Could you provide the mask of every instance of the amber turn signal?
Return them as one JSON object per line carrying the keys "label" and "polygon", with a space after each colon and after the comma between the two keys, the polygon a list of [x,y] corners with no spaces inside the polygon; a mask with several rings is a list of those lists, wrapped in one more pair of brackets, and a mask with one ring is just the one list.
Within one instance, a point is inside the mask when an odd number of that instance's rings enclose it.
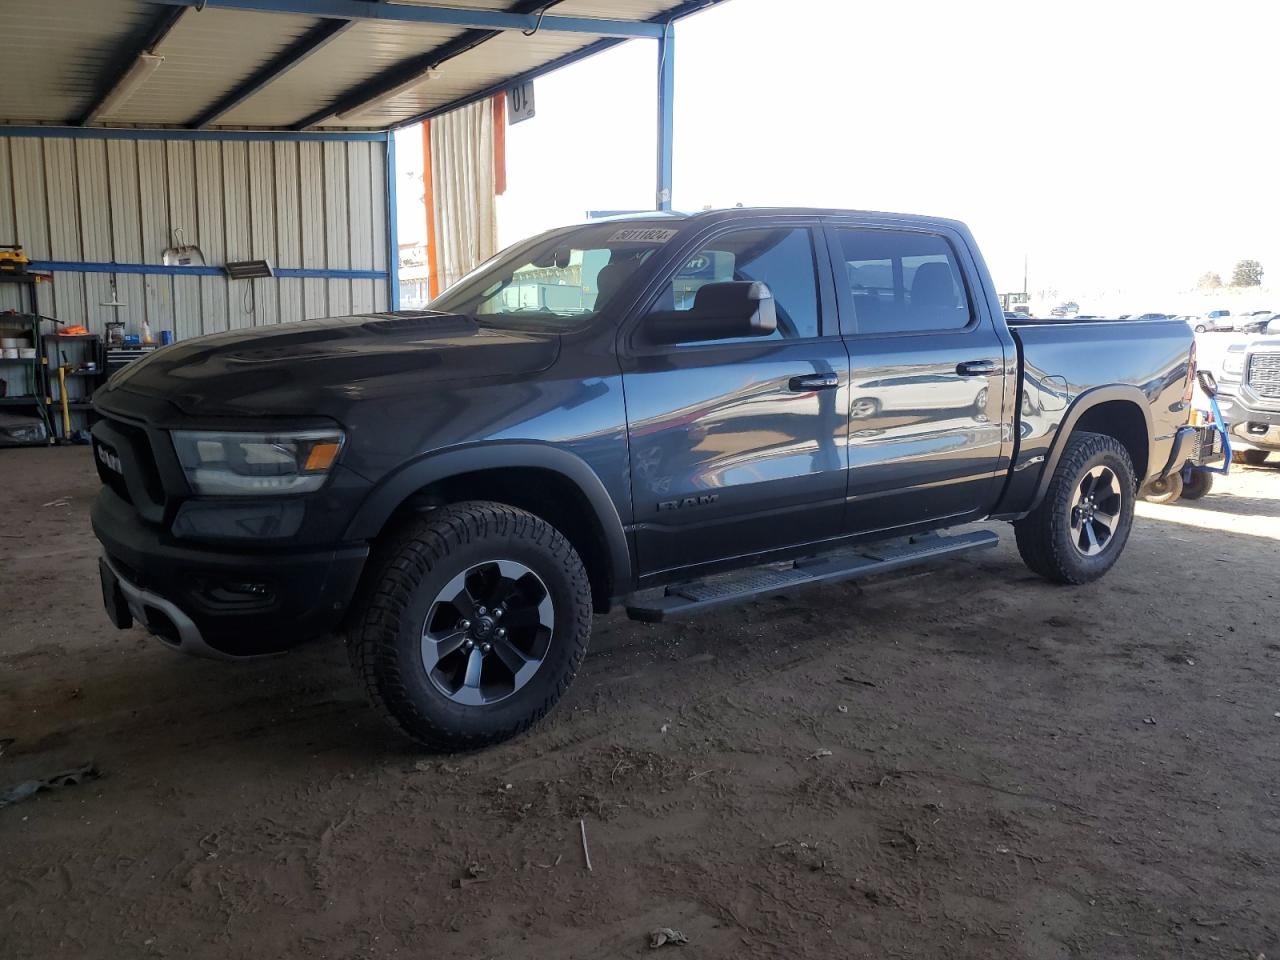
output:
{"label": "amber turn signal", "polygon": [[327,471],[332,465],[339,451],[341,445],[337,442],[328,440],[316,443],[309,452],[304,467],[304,472],[320,472]]}

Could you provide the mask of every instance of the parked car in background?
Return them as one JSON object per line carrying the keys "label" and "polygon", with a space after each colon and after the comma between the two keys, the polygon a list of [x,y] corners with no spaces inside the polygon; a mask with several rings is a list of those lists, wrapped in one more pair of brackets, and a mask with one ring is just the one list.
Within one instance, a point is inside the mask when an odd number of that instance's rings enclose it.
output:
{"label": "parked car in background", "polygon": [[1220,331],[1230,331],[1235,329],[1235,322],[1230,310],[1222,309],[1208,311],[1203,315],[1206,320],[1215,322],[1214,329]]}
{"label": "parked car in background", "polygon": [[1154,312],[1148,312],[1136,315],[1128,315],[1122,318],[1132,321],[1163,321],[1173,319],[1170,315],[1164,313]]}
{"label": "parked car in background", "polygon": [[1247,334],[1256,334],[1265,332],[1270,321],[1277,315],[1270,311],[1256,311],[1239,318],[1237,329]]}
{"label": "parked car in background", "polygon": [[1280,453],[1280,320],[1271,320],[1263,336],[1230,346],[1223,360],[1218,395],[1219,406],[1224,417],[1230,425],[1234,459],[1248,465],[1261,465],[1271,453]]}
{"label": "parked car in background", "polygon": [[1232,327],[1229,318],[1213,317],[1206,315],[1187,315],[1178,317],[1189,325],[1197,333],[1230,331]]}

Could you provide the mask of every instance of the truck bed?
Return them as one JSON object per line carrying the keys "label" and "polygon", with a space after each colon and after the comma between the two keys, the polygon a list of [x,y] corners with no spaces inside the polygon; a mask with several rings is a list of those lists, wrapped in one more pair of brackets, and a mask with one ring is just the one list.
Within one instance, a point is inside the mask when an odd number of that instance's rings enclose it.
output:
{"label": "truck bed", "polygon": [[1019,353],[1018,437],[1011,475],[999,512],[1001,516],[1016,515],[1032,504],[1052,457],[1055,442],[1072,417],[1079,399],[1091,391],[1105,392],[1108,399],[1129,398],[1150,414],[1150,445],[1145,463],[1134,463],[1140,483],[1165,467],[1178,428],[1187,422],[1188,411],[1184,399],[1194,335],[1183,321],[1073,320],[1008,321]]}

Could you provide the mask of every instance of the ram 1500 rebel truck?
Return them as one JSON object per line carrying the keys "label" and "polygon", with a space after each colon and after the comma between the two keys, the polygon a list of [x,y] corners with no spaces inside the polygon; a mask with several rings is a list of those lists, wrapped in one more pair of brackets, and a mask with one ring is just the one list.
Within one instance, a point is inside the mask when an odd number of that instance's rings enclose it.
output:
{"label": "ram 1500 rebel truck", "polygon": [[1007,322],[980,253],[965,225],[945,219],[838,211],[739,209],[686,216],[656,215],[556,229],[510,248],[451,287],[425,310],[324,319],[218,334],[165,347],[120,371],[95,395],[94,457],[104,485],[92,509],[106,610],[119,628],[137,621],[172,647],[227,658],[278,652],[309,638],[340,633],[374,704],[411,738],[438,750],[474,747],[514,735],[548,712],[574,677],[586,649],[593,616],[621,603],[632,617],[652,621],[810,584],[858,577],[994,545],[989,528],[941,536],[938,531],[986,518],[1011,521],[1023,560],[1046,579],[1076,585],[1100,578],[1118,559],[1131,529],[1137,484],[1182,468],[1198,441],[1187,421],[1194,364],[1192,331],[1182,322]]}
{"label": "ram 1500 rebel truck", "polygon": [[1280,453],[1280,336],[1268,334],[1229,347],[1223,361],[1218,381],[1220,409],[1230,426],[1234,459],[1252,466],[1261,466],[1271,453]]}

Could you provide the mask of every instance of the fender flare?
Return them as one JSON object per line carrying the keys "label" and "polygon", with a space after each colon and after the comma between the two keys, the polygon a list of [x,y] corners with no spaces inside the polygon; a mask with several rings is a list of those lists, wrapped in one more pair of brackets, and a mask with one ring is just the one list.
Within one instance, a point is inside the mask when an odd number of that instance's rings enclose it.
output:
{"label": "fender flare", "polygon": [[603,536],[612,566],[612,579],[615,589],[628,589],[633,582],[631,553],[623,523],[616,506],[599,477],[584,460],[566,450],[543,443],[513,441],[488,443],[451,449],[426,455],[402,465],[382,480],[365,499],[346,530],[346,540],[371,540],[378,536],[388,519],[413,494],[432,483],[464,473],[500,468],[537,468],[556,473],[573,484],[588,501]]}
{"label": "fender flare", "polygon": [[[1043,501],[1068,441],[1081,417],[1091,409],[1108,402],[1123,401],[1131,403],[1138,408],[1144,419],[1147,430],[1149,453],[1154,431],[1154,423],[1147,396],[1137,387],[1132,385],[1105,385],[1086,390],[1073,401],[1059,427],[1053,443],[1045,459],[1045,464],[1032,502],[1027,511],[1034,510]],[[1139,486],[1146,477],[1138,477]]]}

